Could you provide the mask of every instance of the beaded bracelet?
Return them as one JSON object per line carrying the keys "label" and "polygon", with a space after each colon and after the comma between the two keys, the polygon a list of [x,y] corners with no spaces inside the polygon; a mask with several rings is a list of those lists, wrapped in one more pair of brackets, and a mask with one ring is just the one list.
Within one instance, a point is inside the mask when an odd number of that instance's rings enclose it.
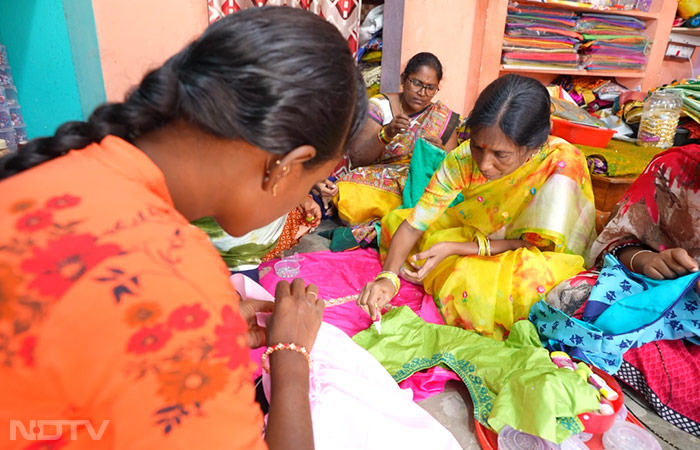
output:
{"label": "beaded bracelet", "polygon": [[391,141],[386,135],[385,131],[385,127],[381,127],[378,133],[378,138],[381,143],[385,144],[385,145],[390,143]]}
{"label": "beaded bracelet", "polygon": [[264,370],[269,373],[270,369],[268,359],[269,355],[276,351],[281,350],[288,350],[296,352],[301,354],[307,359],[310,370],[312,366],[312,360],[310,355],[305,347],[299,346],[293,343],[279,343],[274,346],[267,347],[266,351],[262,354],[261,359],[261,363]]}
{"label": "beaded bracelet", "polygon": [[642,243],[640,241],[634,240],[636,241],[627,241],[620,244],[608,251],[607,253],[610,254],[616,258],[619,259],[619,257],[618,253],[622,250],[626,248],[633,247],[644,247]]}
{"label": "beaded bracelet", "polygon": [[397,274],[393,272],[389,271],[382,271],[375,277],[375,281],[382,279],[388,279],[394,284],[395,290],[393,297],[397,294],[400,288],[400,280]]}

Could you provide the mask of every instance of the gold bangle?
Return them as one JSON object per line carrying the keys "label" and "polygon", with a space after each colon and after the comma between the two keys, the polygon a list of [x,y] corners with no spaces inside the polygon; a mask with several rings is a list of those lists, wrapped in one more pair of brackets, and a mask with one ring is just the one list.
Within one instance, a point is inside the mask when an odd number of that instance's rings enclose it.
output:
{"label": "gold bangle", "polygon": [[485,237],[486,256],[491,256],[491,245],[490,241],[488,237]]}
{"label": "gold bangle", "polygon": [[630,258],[629,266],[630,270],[637,273],[641,273],[635,269],[634,264],[634,260],[639,254],[644,253],[656,253],[650,250],[641,250],[637,252]]}
{"label": "gold bangle", "polygon": [[391,141],[386,135],[385,130],[385,126],[381,127],[378,133],[378,138],[381,143],[385,144],[385,145],[390,143]]}
{"label": "gold bangle", "polygon": [[400,280],[397,274],[393,272],[389,271],[382,271],[375,277],[375,281],[382,279],[389,279],[393,284],[395,288],[395,292],[394,292],[393,296],[396,296],[400,288]]}
{"label": "gold bangle", "polygon": [[484,256],[486,251],[486,245],[484,239],[484,237],[479,233],[477,233],[475,237],[476,240],[478,244],[478,250],[477,255],[480,256]]}

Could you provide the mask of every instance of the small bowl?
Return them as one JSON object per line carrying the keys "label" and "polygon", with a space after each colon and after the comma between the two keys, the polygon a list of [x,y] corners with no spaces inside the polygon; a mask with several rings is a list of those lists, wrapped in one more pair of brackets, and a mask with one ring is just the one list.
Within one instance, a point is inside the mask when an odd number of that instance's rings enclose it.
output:
{"label": "small bowl", "polygon": [[299,273],[300,265],[296,260],[287,259],[283,259],[274,264],[274,269],[277,276],[283,278],[293,278]]}
{"label": "small bowl", "polygon": [[579,414],[578,417],[584,426],[584,432],[592,434],[600,434],[606,432],[615,422],[616,416],[624,405],[624,397],[621,389],[618,383],[613,377],[596,367],[592,367],[593,372],[600,376],[614,391],[618,393],[618,397],[615,401],[611,401],[615,414],[607,415],[594,414],[590,412]]}

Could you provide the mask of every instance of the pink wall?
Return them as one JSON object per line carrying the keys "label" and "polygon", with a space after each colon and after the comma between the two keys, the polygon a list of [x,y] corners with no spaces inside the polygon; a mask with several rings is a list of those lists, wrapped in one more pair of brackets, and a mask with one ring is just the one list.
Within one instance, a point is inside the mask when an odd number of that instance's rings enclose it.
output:
{"label": "pink wall", "polygon": [[[504,10],[494,14],[496,9],[504,9],[506,3],[499,0],[441,0],[438,4],[421,0],[405,0],[401,52],[401,69],[415,52],[430,51],[437,55],[444,67],[444,76],[440,92],[435,96],[459,113],[468,113],[478,93],[496,74],[484,73],[482,59],[500,58],[500,39],[487,39],[490,34],[503,33],[493,28],[502,29],[503,23],[494,23],[493,16],[504,16]],[[206,28],[208,19],[205,0],[93,0],[94,11],[107,99],[111,101],[121,100],[126,92],[150,69],[160,64]],[[665,59],[658,73],[660,83],[692,76],[688,62]],[[694,56],[695,67],[700,66],[700,49]],[[487,22],[487,8],[493,19]]]}
{"label": "pink wall", "polygon": [[443,66],[444,75],[439,92],[436,97],[444,102],[453,110],[463,113],[465,103],[468,96],[466,79],[469,69],[472,51],[472,37],[478,6],[482,1],[444,0],[437,2],[428,2],[421,0],[405,0],[404,19],[404,27],[402,36],[401,69],[403,69],[410,58],[415,54],[422,51],[432,52],[439,58]]}
{"label": "pink wall", "polygon": [[129,89],[140,80],[147,71],[159,65],[205,29],[208,21],[206,0],[93,0],[93,5],[106,94],[109,101],[120,101]]}

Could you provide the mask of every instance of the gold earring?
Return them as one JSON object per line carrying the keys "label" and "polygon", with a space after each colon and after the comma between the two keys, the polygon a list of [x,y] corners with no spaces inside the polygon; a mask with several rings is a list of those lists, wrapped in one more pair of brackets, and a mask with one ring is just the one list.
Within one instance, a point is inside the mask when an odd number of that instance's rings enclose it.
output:
{"label": "gold earring", "polygon": [[289,166],[285,166],[281,168],[283,169],[282,170],[283,174],[286,174],[289,170]]}
{"label": "gold earring", "polygon": [[272,189],[272,193],[273,197],[276,197],[277,195],[277,183],[275,183],[274,185],[273,183]]}

